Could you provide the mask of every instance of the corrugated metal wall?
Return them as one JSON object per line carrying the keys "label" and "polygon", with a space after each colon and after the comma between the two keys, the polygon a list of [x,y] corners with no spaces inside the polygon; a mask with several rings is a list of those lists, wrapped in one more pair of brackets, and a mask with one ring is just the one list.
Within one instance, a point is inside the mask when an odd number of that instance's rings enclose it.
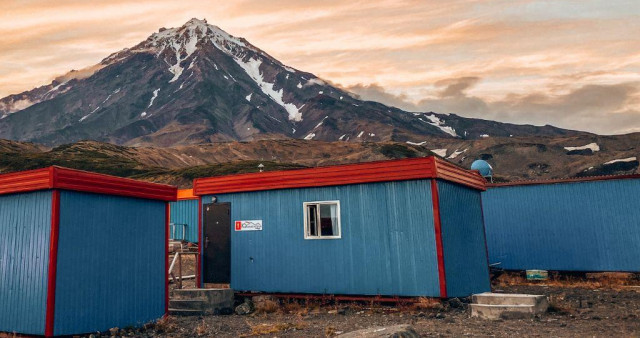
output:
{"label": "corrugated metal wall", "polygon": [[[232,220],[263,220],[263,231],[232,232],[232,265],[231,287],[236,290],[246,290],[272,292],[381,295],[424,296],[439,296],[439,286],[430,185],[429,180],[420,180],[315,188],[291,189],[217,195],[219,202],[231,202]],[[340,200],[342,233],[342,239],[304,240],[303,202]]]}
{"label": "corrugated metal wall", "polygon": [[438,180],[438,185],[442,234],[447,291],[448,297],[459,297],[481,292],[490,291],[490,285],[487,261],[487,254],[483,224],[481,198],[480,191],[456,184]]}
{"label": "corrugated metal wall", "polygon": [[49,256],[49,244],[51,225],[51,190],[0,196],[0,331],[37,335],[43,335],[45,326],[48,262]]}
{"label": "corrugated metal wall", "polygon": [[61,191],[59,248],[57,269],[54,331],[56,335],[100,331],[104,332],[110,328],[138,325],[160,318],[164,313],[165,291],[165,202],[67,191]]}
{"label": "corrugated metal wall", "polygon": [[536,269],[578,271],[640,271],[640,179],[617,180],[541,185],[515,186],[490,188],[483,195],[484,216],[491,264],[500,262],[502,268],[515,270]]}
{"label": "corrugated metal wall", "polygon": [[[170,222],[176,224],[173,228],[175,228],[170,235],[172,239],[185,239],[190,242],[197,243],[198,241],[198,200],[183,200],[170,203]],[[183,238],[183,226],[179,224],[187,224],[185,233]]]}

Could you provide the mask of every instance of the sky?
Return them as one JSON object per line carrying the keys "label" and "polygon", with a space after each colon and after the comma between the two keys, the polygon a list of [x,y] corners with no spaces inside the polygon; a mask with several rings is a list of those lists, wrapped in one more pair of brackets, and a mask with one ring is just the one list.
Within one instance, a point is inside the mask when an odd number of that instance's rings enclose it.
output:
{"label": "sky", "polygon": [[204,18],[233,35],[242,37],[289,66],[312,73],[357,94],[364,99],[377,101],[412,111],[432,111],[514,123],[556,126],[605,134],[640,132],[640,0],[562,0],[544,1],[522,0],[321,0],[229,0],[223,1],[179,0],[108,0],[1,0],[0,5],[0,98],[48,83],[72,69],[81,69],[95,64],[116,51],[136,45],[161,27],[179,27],[192,17]]}

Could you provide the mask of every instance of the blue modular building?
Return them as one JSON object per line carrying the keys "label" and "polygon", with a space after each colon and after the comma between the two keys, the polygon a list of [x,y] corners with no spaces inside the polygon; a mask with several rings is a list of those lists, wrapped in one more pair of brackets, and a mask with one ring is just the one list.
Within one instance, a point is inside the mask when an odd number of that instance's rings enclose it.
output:
{"label": "blue modular building", "polygon": [[198,243],[198,218],[199,198],[193,194],[193,189],[183,189],[178,190],[177,201],[170,203],[170,239],[177,240],[184,240],[193,243]]}
{"label": "blue modular building", "polygon": [[544,181],[517,182],[491,185],[482,195],[482,199],[490,263],[508,270],[538,269],[564,271],[640,271],[640,175],[610,176]]}
{"label": "blue modular building", "polygon": [[392,296],[457,297],[490,290],[480,193],[485,187],[485,181],[477,172],[467,171],[435,157],[429,157],[283,171],[279,171],[196,179],[194,183],[194,193],[201,197],[202,208],[201,219],[202,280],[206,283],[230,283],[233,290],[278,293]]}
{"label": "blue modular building", "polygon": [[138,326],[162,317],[167,311],[168,202],[176,199],[176,187],[143,182],[57,167],[43,169],[0,175],[0,332],[13,332],[29,335],[60,336],[107,330],[114,327]]}

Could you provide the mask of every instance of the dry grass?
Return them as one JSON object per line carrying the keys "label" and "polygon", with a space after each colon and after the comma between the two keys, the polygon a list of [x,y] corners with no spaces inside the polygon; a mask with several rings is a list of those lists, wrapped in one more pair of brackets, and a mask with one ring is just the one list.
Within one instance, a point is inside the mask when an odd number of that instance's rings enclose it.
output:
{"label": "dry grass", "polygon": [[325,328],[325,336],[328,337],[332,337],[337,335],[337,329],[334,327],[330,326]]}
{"label": "dry grass", "polygon": [[434,298],[421,297],[414,303],[413,303],[408,307],[412,310],[418,311],[425,310],[429,310],[440,309],[443,307],[442,303],[440,299]]}
{"label": "dry grass", "polygon": [[279,303],[276,301],[270,299],[266,299],[259,302],[255,303],[255,313],[258,314],[266,314],[281,311],[281,307]]}
{"label": "dry grass", "polygon": [[548,280],[539,281],[531,280],[527,280],[522,272],[505,272],[494,280],[494,285],[498,287],[524,285],[550,286],[559,287],[570,287],[590,289],[594,289],[607,288],[617,290],[623,289],[626,286],[639,284],[638,276],[630,273],[598,273],[582,275],[564,274],[551,272]]}
{"label": "dry grass", "polygon": [[177,329],[177,325],[173,319],[169,316],[166,316],[157,321],[154,326],[155,331],[159,333],[169,333],[173,332]]}
{"label": "dry grass", "polygon": [[241,336],[244,337],[257,336],[266,335],[270,335],[285,331],[292,330],[301,330],[307,327],[306,323],[301,321],[296,323],[269,323],[254,325],[250,325],[251,332]]}
{"label": "dry grass", "polygon": [[202,336],[206,334],[209,330],[209,328],[207,324],[205,322],[203,318],[202,321],[196,326],[195,331],[196,335],[198,336]]}
{"label": "dry grass", "polygon": [[292,301],[284,302],[282,305],[282,310],[286,313],[291,313],[298,314],[303,313],[301,314],[305,314],[309,313],[307,307],[303,308],[298,301],[294,300]]}

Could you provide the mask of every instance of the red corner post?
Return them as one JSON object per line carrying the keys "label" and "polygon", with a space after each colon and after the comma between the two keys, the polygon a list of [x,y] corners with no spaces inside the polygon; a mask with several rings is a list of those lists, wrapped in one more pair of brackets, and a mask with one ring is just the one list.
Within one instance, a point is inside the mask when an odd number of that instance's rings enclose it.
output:
{"label": "red corner post", "polygon": [[431,180],[431,189],[433,208],[434,221],[436,244],[438,267],[439,278],[440,286],[440,298],[447,298],[446,277],[444,261],[443,245],[442,236],[442,231],[440,214],[439,201],[439,195],[437,183],[435,178]]}
{"label": "red corner post", "polygon": [[51,228],[50,234],[48,272],[47,292],[45,323],[45,337],[51,337],[54,335],[54,322],[55,300],[57,266],[59,230],[60,212],[60,190],[52,190],[52,197]]}
{"label": "red corner post", "polygon": [[170,216],[170,203],[166,201],[165,206],[165,274],[164,278],[165,290],[165,317],[169,312],[169,276],[169,238]]}
{"label": "red corner post", "polygon": [[203,243],[202,238],[202,197],[198,195],[198,254],[196,262],[197,266],[196,271],[196,288],[202,288],[202,247]]}

